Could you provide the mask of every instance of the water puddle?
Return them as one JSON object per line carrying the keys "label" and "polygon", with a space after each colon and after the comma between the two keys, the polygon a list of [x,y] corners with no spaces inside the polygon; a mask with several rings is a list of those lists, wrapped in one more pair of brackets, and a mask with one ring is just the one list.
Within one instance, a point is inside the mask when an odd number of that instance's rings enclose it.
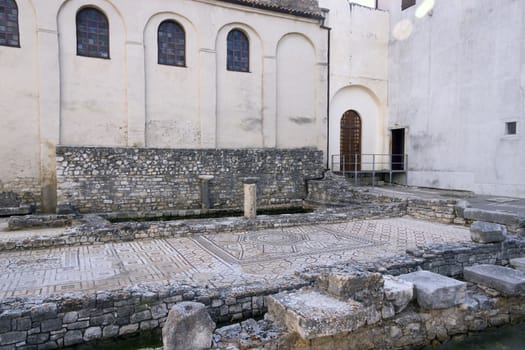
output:
{"label": "water puddle", "polygon": [[506,326],[499,328],[490,329],[466,338],[462,341],[452,341],[446,344],[436,347],[428,347],[423,350],[521,350],[525,349],[525,323],[511,326]]}

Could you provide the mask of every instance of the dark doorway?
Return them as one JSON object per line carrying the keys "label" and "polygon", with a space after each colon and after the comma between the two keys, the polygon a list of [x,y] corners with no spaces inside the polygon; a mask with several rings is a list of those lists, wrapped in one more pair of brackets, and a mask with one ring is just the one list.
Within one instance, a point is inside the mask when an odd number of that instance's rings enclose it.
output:
{"label": "dark doorway", "polygon": [[341,119],[340,131],[341,129],[340,138],[340,148],[341,164],[340,166],[342,171],[348,171],[361,170],[361,132],[362,130],[361,119],[358,113],[352,109],[344,113]]}
{"label": "dark doorway", "polygon": [[405,140],[405,128],[401,129],[391,129],[392,135],[392,151],[391,170],[405,170],[404,167]]}

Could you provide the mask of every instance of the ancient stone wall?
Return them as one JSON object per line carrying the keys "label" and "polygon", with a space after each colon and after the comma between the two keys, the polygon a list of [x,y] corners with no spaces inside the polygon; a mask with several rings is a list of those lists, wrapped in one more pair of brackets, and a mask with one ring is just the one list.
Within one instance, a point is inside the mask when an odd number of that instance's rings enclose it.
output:
{"label": "ancient stone wall", "polygon": [[323,170],[323,155],[321,151],[306,148],[298,149],[222,149],[221,150],[120,148],[82,147],[62,147],[57,147],[57,186],[58,208],[71,206],[82,212],[156,212],[162,215],[164,211],[179,209],[193,209],[201,207],[200,181],[199,175],[214,175],[209,184],[210,203],[212,208],[241,208],[243,201],[243,177],[258,177],[257,189],[258,205],[263,206],[286,204],[306,197],[306,180],[321,177]]}
{"label": "ancient stone wall", "polygon": [[[0,303],[0,343],[10,350],[36,345],[43,349],[59,347],[156,329],[163,326],[169,308],[175,303],[182,301],[197,301],[205,304],[213,319],[218,323],[235,322],[262,315],[268,310],[264,297],[285,290],[296,290],[309,285],[319,284],[319,278],[328,272],[343,275],[357,267],[365,271],[376,271],[385,274],[397,275],[424,269],[451,276],[461,276],[464,267],[482,263],[508,265],[509,259],[525,255],[525,240],[517,236],[500,243],[482,245],[474,243],[436,246],[425,249],[412,251],[404,255],[360,266],[353,264],[342,264],[305,270],[298,278],[284,284],[245,286],[241,288],[198,288],[174,284],[145,286],[100,293],[67,295],[55,298],[23,298],[7,299]],[[392,337],[398,345],[409,339],[412,326],[422,330],[434,318],[437,326],[448,330],[447,320],[466,320],[467,316],[462,308],[453,308],[446,311],[430,311],[422,317],[420,311],[409,311],[390,321],[386,330],[394,332]],[[490,314],[490,321],[484,309],[460,325],[469,330],[483,329],[486,325],[476,329],[475,323],[482,319],[494,326],[525,317],[523,303],[515,303],[516,299],[507,299],[495,304],[498,311]],[[422,336],[422,341],[434,336],[429,326]],[[377,329],[364,329],[358,334],[373,334]],[[352,342],[360,336],[340,340]],[[454,333],[446,333],[445,338]],[[414,326],[413,318],[418,320]]]}
{"label": "ancient stone wall", "polygon": [[[265,295],[276,292],[280,289],[249,287],[232,289],[201,289],[184,286],[169,285],[152,288],[138,287],[112,292],[100,292],[88,295],[83,294],[69,295],[59,298],[40,299],[36,298],[22,303],[18,300],[4,301],[0,306],[0,349],[55,349],[98,340],[150,331],[163,326],[171,306],[182,301],[195,301],[205,304],[213,320],[219,323],[239,321],[246,318],[262,316],[266,309]],[[299,288],[305,284],[289,285],[288,288]]]}
{"label": "ancient stone wall", "polygon": [[41,203],[41,188],[40,183],[37,179],[29,178],[18,178],[4,182],[0,179],[0,208],[17,208],[21,206],[30,206],[36,209],[40,209]]}

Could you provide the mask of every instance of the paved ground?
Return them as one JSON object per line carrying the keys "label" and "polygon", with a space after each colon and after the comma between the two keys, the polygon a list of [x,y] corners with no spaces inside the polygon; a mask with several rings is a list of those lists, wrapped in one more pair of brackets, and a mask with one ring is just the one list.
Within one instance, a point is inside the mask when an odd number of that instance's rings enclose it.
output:
{"label": "paved ground", "polygon": [[[201,286],[223,286],[240,285],[255,281],[272,281],[289,276],[302,267],[318,264],[326,264],[342,261],[368,261],[401,253],[408,248],[436,243],[470,241],[469,231],[463,227],[438,224],[406,218],[354,221],[343,223],[293,227],[289,228],[166,239],[149,240],[88,246],[69,247],[40,250],[0,253],[0,298],[14,296],[50,294],[80,291],[97,291],[129,286],[137,283],[179,281]],[[40,231],[29,233],[15,233],[20,235],[37,234],[55,235],[59,230]]]}
{"label": "paved ground", "polygon": [[500,196],[482,195],[476,194],[472,192],[455,190],[446,190],[426,188],[398,186],[380,186],[376,187],[364,187],[368,192],[372,192],[383,195],[400,198],[427,199],[463,199],[469,202],[470,207],[490,211],[505,212],[525,217],[525,198]]}

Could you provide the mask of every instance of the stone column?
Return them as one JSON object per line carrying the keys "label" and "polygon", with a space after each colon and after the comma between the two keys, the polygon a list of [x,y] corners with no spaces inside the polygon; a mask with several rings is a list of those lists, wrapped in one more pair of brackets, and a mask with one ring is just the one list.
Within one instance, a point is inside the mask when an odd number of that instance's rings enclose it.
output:
{"label": "stone column", "polygon": [[243,178],[244,188],[244,214],[245,218],[250,219],[254,219],[256,216],[256,185],[258,178],[249,178]]}
{"label": "stone column", "polygon": [[212,175],[200,175],[199,177],[200,183],[201,205],[202,209],[210,209],[211,207],[211,203],[209,193],[209,182],[215,177]]}

